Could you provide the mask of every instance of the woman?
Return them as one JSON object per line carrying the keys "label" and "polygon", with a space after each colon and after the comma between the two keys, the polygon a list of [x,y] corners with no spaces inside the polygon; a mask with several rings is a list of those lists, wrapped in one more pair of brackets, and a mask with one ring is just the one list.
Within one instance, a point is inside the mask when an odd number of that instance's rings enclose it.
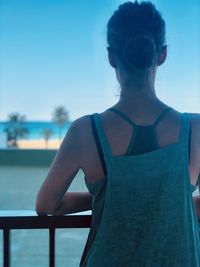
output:
{"label": "woman", "polygon": [[[200,267],[200,230],[198,222],[200,218],[200,197],[192,197],[192,191],[197,185],[200,172],[200,115],[181,113],[169,107],[158,98],[154,88],[154,84],[157,68],[165,62],[167,53],[167,47],[165,43],[165,23],[160,14],[150,2],[136,2],[123,3],[110,19],[107,26],[108,56],[110,64],[114,69],[121,88],[120,98],[116,105],[100,114],[82,117],[75,121],[70,128],[52,165],[47,177],[38,194],[37,198],[36,209],[39,214],[55,214],[59,215],[92,209],[92,224],[80,266],[104,267],[121,266],[196,267]],[[83,170],[89,193],[65,193],[79,169]]]}

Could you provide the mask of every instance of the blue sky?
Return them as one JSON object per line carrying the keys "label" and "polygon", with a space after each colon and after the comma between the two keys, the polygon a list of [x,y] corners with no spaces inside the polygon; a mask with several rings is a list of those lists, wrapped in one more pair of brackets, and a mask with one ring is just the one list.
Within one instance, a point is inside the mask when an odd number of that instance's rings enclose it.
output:
{"label": "blue sky", "polygon": [[[114,72],[108,63],[106,49],[106,23],[119,4],[125,2],[120,0],[7,0],[0,0],[0,120],[5,120],[8,114],[17,111],[26,115],[27,120],[51,120],[53,109],[59,105],[63,105],[68,109],[71,120],[95,112],[100,112],[111,106],[118,100],[119,86],[115,78]],[[195,112],[200,113],[200,6],[200,0],[185,1],[154,0],[152,1],[162,13],[167,25],[167,43],[169,47],[167,63],[159,68],[156,83],[157,94],[163,101],[180,111]]]}

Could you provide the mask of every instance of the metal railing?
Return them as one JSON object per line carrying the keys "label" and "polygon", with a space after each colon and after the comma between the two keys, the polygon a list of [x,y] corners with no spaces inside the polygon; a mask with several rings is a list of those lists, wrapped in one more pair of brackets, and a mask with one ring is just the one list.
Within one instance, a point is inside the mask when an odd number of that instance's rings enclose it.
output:
{"label": "metal railing", "polygon": [[89,228],[91,224],[91,217],[90,212],[83,212],[69,215],[59,216],[39,216],[33,211],[12,211],[0,211],[0,230],[3,230],[3,257],[4,267],[10,267],[10,234],[11,230],[22,229],[49,229],[49,267],[55,267],[55,229],[62,228]]}
{"label": "metal railing", "polygon": [[[55,267],[55,230],[62,228],[89,228],[91,225],[91,212],[83,212],[69,215],[59,216],[39,216],[33,211],[20,211],[16,210],[14,211],[8,210],[10,211],[0,211],[0,230],[3,230],[3,257],[4,267],[10,267],[10,231],[18,229],[49,229],[49,267]],[[200,225],[200,219],[199,221],[199,227]]]}

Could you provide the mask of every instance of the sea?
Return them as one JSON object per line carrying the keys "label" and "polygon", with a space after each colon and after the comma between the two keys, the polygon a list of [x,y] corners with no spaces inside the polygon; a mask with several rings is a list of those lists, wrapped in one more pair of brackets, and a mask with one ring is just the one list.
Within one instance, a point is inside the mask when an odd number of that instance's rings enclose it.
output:
{"label": "sea", "polygon": [[[66,134],[71,124],[71,122],[69,122],[65,123],[61,129],[58,127],[56,123],[49,121],[25,121],[20,127],[27,129],[27,134],[20,138],[18,139],[35,140],[44,139],[44,131],[48,129],[49,130],[51,131],[51,135],[50,135],[49,139],[56,139],[60,137],[60,134],[62,139]],[[2,131],[3,133],[6,128],[11,128],[16,126],[12,123],[8,122],[0,122],[0,134]]]}

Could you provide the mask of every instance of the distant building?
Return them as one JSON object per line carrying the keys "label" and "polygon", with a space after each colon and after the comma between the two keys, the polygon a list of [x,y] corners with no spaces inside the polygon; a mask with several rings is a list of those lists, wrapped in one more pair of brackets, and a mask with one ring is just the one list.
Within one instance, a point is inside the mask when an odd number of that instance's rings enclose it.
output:
{"label": "distant building", "polygon": [[1,123],[0,125],[0,149],[7,148],[7,136],[5,132],[4,131],[4,127]]}

